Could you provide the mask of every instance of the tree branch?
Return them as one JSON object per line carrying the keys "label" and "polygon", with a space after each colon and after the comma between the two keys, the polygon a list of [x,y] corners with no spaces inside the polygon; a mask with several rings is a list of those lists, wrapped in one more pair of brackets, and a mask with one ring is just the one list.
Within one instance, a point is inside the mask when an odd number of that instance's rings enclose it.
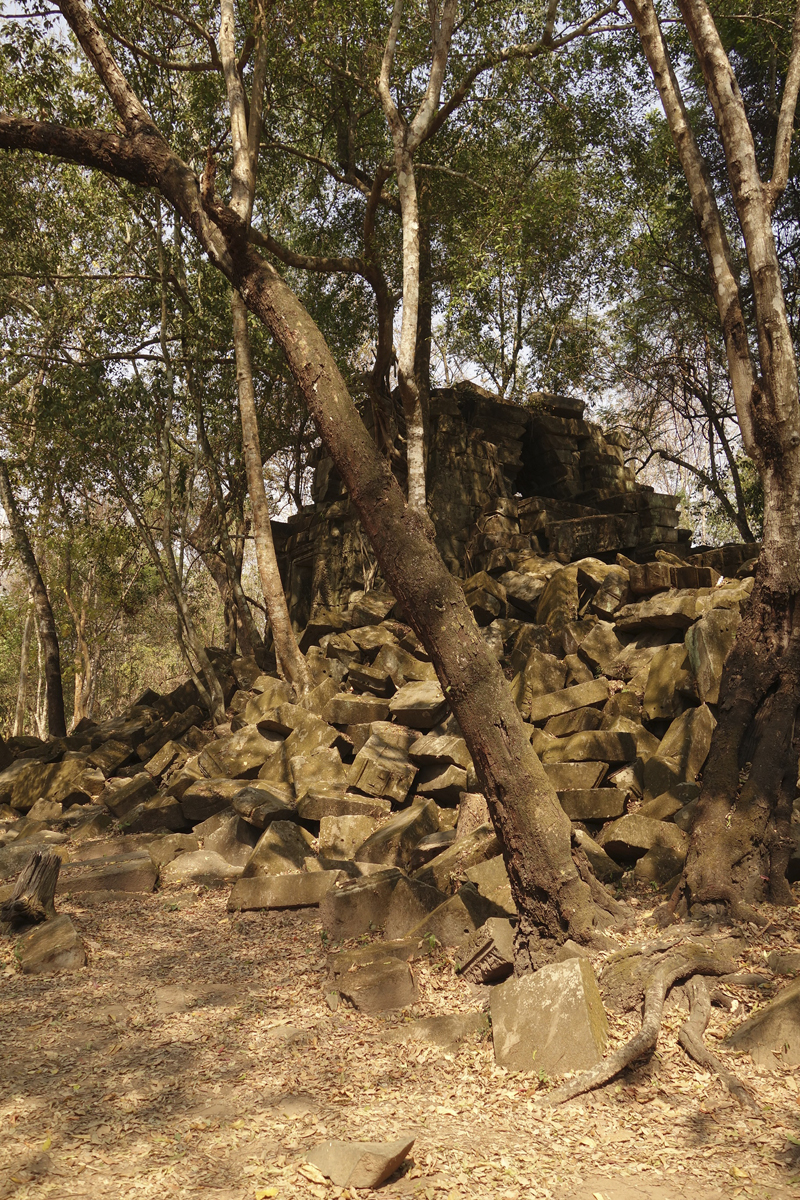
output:
{"label": "tree branch", "polygon": [[792,34],[792,47],[778,122],[772,178],[765,186],[765,199],[770,212],[773,212],[777,201],[787,186],[792,139],[798,95],[800,88],[800,2],[795,13]]}

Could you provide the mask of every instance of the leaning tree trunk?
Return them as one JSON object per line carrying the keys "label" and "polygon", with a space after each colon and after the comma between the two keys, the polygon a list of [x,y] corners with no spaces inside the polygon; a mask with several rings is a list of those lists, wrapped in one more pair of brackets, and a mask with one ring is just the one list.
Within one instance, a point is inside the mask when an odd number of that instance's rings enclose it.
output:
{"label": "leaning tree trunk", "polygon": [[66,735],[66,728],[58,635],[50,600],[20,511],[14,495],[6,462],[0,457],[0,502],[5,510],[16,548],[22,562],[36,610],[39,632],[43,649],[47,705],[47,729],[50,737],[62,737]]}
{"label": "leaning tree trunk", "polygon": [[385,577],[433,659],[443,691],[460,724],[499,833],[519,915],[518,965],[523,968],[536,947],[540,931],[557,939],[591,940],[596,926],[608,922],[571,858],[571,826],[537,757],[499,665],[475,623],[458,582],[451,575],[435,547],[433,526],[425,511],[407,504],[390,470],[360,418],[323,335],[280,274],[248,244],[248,221],[216,198],[207,176],[204,185],[171,149],[115,63],[94,20],[81,0],[58,0],[61,10],[104,84],[125,124],[126,135],[96,130],[72,130],[19,117],[0,117],[0,146],[53,153],[160,190],[192,230],[211,261],[239,291],[246,304],[269,329],[283,351],[325,445],[346,486],[374,548]]}

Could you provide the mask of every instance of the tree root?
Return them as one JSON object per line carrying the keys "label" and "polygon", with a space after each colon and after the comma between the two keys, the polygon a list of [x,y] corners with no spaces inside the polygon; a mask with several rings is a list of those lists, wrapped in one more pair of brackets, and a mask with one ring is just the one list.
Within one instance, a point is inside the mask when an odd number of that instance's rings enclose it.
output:
{"label": "tree root", "polygon": [[[602,1086],[635,1062],[650,1055],[656,1047],[662,1019],[665,998],[675,981],[700,973],[724,974],[726,968],[720,963],[715,963],[709,955],[694,961],[684,956],[669,955],[651,972],[644,993],[644,1008],[641,1028],[633,1038],[590,1070],[565,1083],[541,1098],[544,1107],[553,1107]],[[654,952],[655,946],[642,951],[643,958]],[[664,950],[664,943],[655,943],[660,949]]]}
{"label": "tree root", "polygon": [[678,1041],[690,1057],[701,1066],[717,1075],[740,1104],[760,1113],[760,1108],[750,1093],[735,1075],[726,1070],[720,1059],[707,1048],[703,1041],[703,1034],[710,1018],[711,1002],[706,982],[701,976],[687,982],[686,990],[690,1006],[690,1016],[678,1032]]}

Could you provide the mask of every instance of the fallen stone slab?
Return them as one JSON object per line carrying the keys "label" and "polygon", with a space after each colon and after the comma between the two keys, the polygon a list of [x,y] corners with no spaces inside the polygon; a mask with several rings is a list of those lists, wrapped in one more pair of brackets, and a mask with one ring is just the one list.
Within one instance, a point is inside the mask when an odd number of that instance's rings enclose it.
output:
{"label": "fallen stone slab", "polygon": [[384,955],[337,978],[337,988],[341,996],[348,1001],[359,1011],[372,1014],[404,1008],[416,1002],[418,995],[415,981],[408,963],[390,955]]}
{"label": "fallen stone slab", "polygon": [[695,680],[689,665],[689,658],[684,643],[666,645],[656,650],[651,662],[644,694],[643,711],[648,720],[672,719],[678,716],[687,708],[692,692],[696,692]]}
{"label": "fallen stone slab", "polygon": [[306,865],[306,860],[314,856],[313,839],[309,833],[294,821],[272,821],[261,835],[244,867],[244,877],[248,878],[265,875],[279,875],[303,871]]}
{"label": "fallen stone slab", "polygon": [[341,786],[343,791],[346,786],[349,772],[342,762],[338,749],[333,746],[320,746],[309,754],[292,756],[288,761],[289,773],[297,800],[312,788],[320,786]]}
{"label": "fallen stone slab", "polygon": [[256,726],[247,725],[237,732],[217,739],[202,750],[198,759],[198,767],[208,778],[225,777],[232,779],[254,779],[262,767],[284,743],[282,735],[269,731],[262,733]]}
{"label": "fallen stone slab", "polygon": [[420,939],[434,937],[437,943],[445,947],[453,947],[459,945],[482,925],[492,913],[492,905],[478,891],[474,884],[466,883],[452,896],[448,898],[406,933],[409,937]]}
{"label": "fallen stone slab", "polygon": [[326,894],[321,906],[320,916],[323,927],[334,942],[360,936],[374,929],[383,929],[394,889],[404,876],[398,868],[389,868],[366,877],[354,879],[341,879]]}
{"label": "fallen stone slab", "polygon": [[239,869],[244,867],[257,843],[259,834],[256,828],[235,812],[221,816],[213,830],[205,831],[202,826],[195,827],[195,834],[203,839],[203,850],[212,851],[221,856],[224,861]]}
{"label": "fallen stone slab", "polygon": [[377,796],[392,800],[399,804],[404,802],[417,776],[417,768],[410,760],[409,755],[404,747],[388,744],[381,735],[372,732],[357,754],[349,770],[347,781],[349,787],[355,788],[369,796]]}
{"label": "fallen stone slab", "polygon": [[454,805],[458,803],[461,793],[465,791],[467,786],[467,771],[458,766],[446,763],[441,765],[431,763],[421,768],[417,779],[417,794],[425,796],[429,796],[442,805]]}
{"label": "fallen stone slab", "polygon": [[637,756],[636,741],[630,733],[599,730],[575,734],[547,747],[543,752],[543,760],[544,764],[588,761],[612,764],[620,764],[634,761]]}
{"label": "fallen stone slab", "polygon": [[404,867],[408,865],[412,852],[423,837],[439,829],[438,808],[433,800],[427,800],[391,817],[365,840],[354,856],[355,862],[369,862]]}
{"label": "fallen stone slab", "polygon": [[676,877],[682,871],[686,855],[668,846],[655,845],[638,859],[634,868],[634,876],[638,883],[651,884],[661,887]]}
{"label": "fallen stone slab", "polygon": [[186,852],[192,852],[201,849],[198,838],[192,834],[174,833],[153,839],[146,847],[156,868],[160,870],[180,854]]}
{"label": "fallen stone slab", "polygon": [[479,827],[463,838],[456,840],[453,844],[415,873],[415,878],[448,894],[452,893],[457,883],[458,878],[464,875],[468,869],[495,857],[500,853],[501,847],[493,826],[489,824]]}
{"label": "fallen stone slab", "polygon": [[509,919],[491,917],[459,946],[456,957],[456,969],[469,983],[480,984],[496,983],[508,978],[514,971],[514,927]]}
{"label": "fallen stone slab", "polygon": [[92,892],[150,893],[154,890],[157,879],[157,870],[148,852],[143,850],[106,856],[81,863],[70,864],[62,870],[57,889],[57,894],[78,894]]}
{"label": "fallen stone slab", "polygon": [[549,718],[543,727],[546,733],[556,737],[565,737],[582,732],[595,730],[604,725],[603,714],[600,708],[583,708]]}
{"label": "fallen stone slab", "polygon": [[121,768],[133,762],[136,756],[132,747],[127,742],[111,739],[100,746],[89,755],[88,759],[89,765],[99,768],[107,778],[112,775]]}
{"label": "fallen stone slab", "polygon": [[293,798],[293,789],[288,785],[264,782],[243,788],[232,797],[231,804],[234,811],[250,825],[257,829],[264,830],[273,820],[296,820],[298,815]]}
{"label": "fallen stone slab", "polygon": [[593,789],[599,786],[608,771],[609,764],[601,762],[571,762],[565,761],[561,762],[543,764],[545,772],[556,791],[579,790]]}
{"label": "fallen stone slab", "polygon": [[633,813],[622,817],[605,828],[598,836],[597,842],[616,862],[629,863],[634,861],[656,846],[668,848],[677,856],[685,860],[688,847],[688,837],[684,832],[671,823],[655,820]]}
{"label": "fallen stone slab", "polygon": [[576,845],[583,850],[587,857],[594,873],[601,882],[608,883],[616,882],[621,879],[624,873],[624,868],[614,861],[606,852],[589,834],[582,830],[573,830],[573,839]]}
{"label": "fallen stone slab", "polygon": [[400,939],[409,935],[421,921],[436,910],[447,897],[436,888],[407,877],[401,877],[396,883],[392,890],[383,928],[385,937],[391,940]]}
{"label": "fallen stone slab", "polygon": [[495,1056],[497,1064],[516,1071],[535,1071],[553,1077],[593,1067],[602,1059],[608,1039],[608,1023],[594,972],[588,959],[578,958],[544,967],[533,973],[510,979],[493,989],[490,1005]]}
{"label": "fallen stone slab", "polygon": [[320,822],[319,841],[319,853],[323,858],[350,860],[362,844],[375,830],[378,823],[378,818],[362,815],[351,815],[349,816],[324,816]]}
{"label": "fallen stone slab", "polygon": [[697,605],[699,593],[693,589],[680,589],[659,593],[645,601],[627,605],[619,609],[615,615],[615,624],[618,632],[635,632],[648,629],[674,629],[682,632],[690,627],[698,617]]}
{"label": "fallen stone slab", "polygon": [[794,980],[757,1012],[744,1021],[723,1043],[727,1049],[746,1051],[757,1065],[773,1069],[783,1066],[800,1066],[800,980]]}
{"label": "fallen stone slab", "polygon": [[562,807],[569,818],[574,821],[607,820],[622,816],[625,810],[627,793],[618,789],[608,787],[577,790],[562,790],[557,793]]}
{"label": "fallen stone slab", "polygon": [[509,916],[515,916],[517,912],[506,867],[502,855],[498,855],[466,869],[464,873],[469,881],[476,886],[480,894],[496,908],[501,909]]}
{"label": "fallen stone slab", "polygon": [[366,1188],[376,1188],[394,1173],[405,1159],[413,1146],[415,1139],[410,1137],[387,1143],[328,1141],[314,1148],[307,1156],[307,1160],[337,1187]]}
{"label": "fallen stone slab", "polygon": [[569,687],[559,691],[533,698],[528,715],[531,723],[541,723],[550,718],[576,710],[605,704],[610,693],[607,679],[597,679],[589,682]]}
{"label": "fallen stone slab", "polygon": [[87,957],[84,943],[69,916],[59,915],[39,926],[19,938],[15,948],[15,957],[22,972],[28,974],[51,974],[61,970],[74,971],[86,965]]}
{"label": "fallen stone slab", "polygon": [[285,681],[267,676],[261,675],[249,690],[257,693],[244,709],[243,717],[247,725],[258,725],[263,717],[283,704],[291,702],[292,698],[291,688]]}
{"label": "fallen stone slab", "polygon": [[250,911],[274,909],[315,907],[321,904],[342,876],[339,870],[319,871],[238,879],[234,885],[227,905],[228,911]]}
{"label": "fallen stone slab", "polygon": [[120,829],[127,833],[150,832],[167,829],[177,833],[183,832],[189,827],[180,802],[175,797],[163,795],[155,795],[145,802],[129,810],[120,822]]}
{"label": "fallen stone slab", "polygon": [[438,734],[431,732],[416,739],[410,747],[408,753],[411,760],[421,766],[433,763],[439,765],[454,765],[465,770],[471,766],[472,761],[464,739],[458,736]]}
{"label": "fallen stone slab", "polygon": [[307,792],[297,805],[297,815],[300,819],[310,821],[320,821],[326,817],[353,816],[380,818],[388,816],[392,810],[390,800],[377,797],[370,797],[348,792],[342,793],[334,789],[317,789]]}
{"label": "fallen stone slab", "polygon": [[686,632],[685,645],[692,672],[696,680],[699,697],[703,703],[714,704],[718,703],[723,666],[735,640],[741,619],[738,609],[720,609],[714,610],[701,618]]}
{"label": "fallen stone slab", "polygon": [[225,778],[213,778],[209,779],[198,779],[185,789],[180,799],[181,807],[187,821],[193,824],[201,823],[217,813],[231,806],[235,798],[247,785],[240,780]]}
{"label": "fallen stone slab", "polygon": [[181,854],[165,866],[161,872],[161,884],[167,886],[175,886],[185,884],[195,884],[209,886],[225,884],[239,878],[244,868],[232,864],[215,851],[206,848],[192,852]]}
{"label": "fallen stone slab", "polygon": [[341,693],[329,700],[325,707],[323,715],[325,721],[331,725],[345,726],[353,724],[367,723],[386,719],[390,710],[390,702],[374,696],[362,694]]}
{"label": "fallen stone slab", "polygon": [[447,712],[447,704],[438,682],[432,681],[410,682],[401,687],[389,702],[389,709],[395,720],[410,728],[423,730],[432,729],[443,720]]}
{"label": "fallen stone slab", "polygon": [[379,652],[372,665],[374,669],[389,676],[398,689],[408,682],[421,681],[436,681],[435,667],[428,661],[423,661],[414,654],[399,646],[386,644]]}
{"label": "fallen stone slab", "polygon": [[[456,838],[456,828],[452,827],[442,829],[423,838],[417,845],[411,856],[409,867],[411,872],[418,870],[455,842]],[[442,818],[440,813],[440,823]]]}

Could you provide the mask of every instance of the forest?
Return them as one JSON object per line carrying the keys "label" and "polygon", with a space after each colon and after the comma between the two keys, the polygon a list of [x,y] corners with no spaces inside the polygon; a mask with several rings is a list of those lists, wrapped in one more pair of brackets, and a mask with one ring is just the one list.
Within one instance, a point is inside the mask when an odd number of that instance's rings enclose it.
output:
{"label": "forest", "polygon": [[[797,97],[800,90],[800,15],[780,0],[559,1],[211,1],[5,0],[0,15],[0,941],[11,1010],[4,1196],[95,1195],[354,1196],[358,1194],[535,1197],[789,1197],[799,1177],[800,951],[800,452]],[[54,1062],[76,1092],[34,1078]]]}

